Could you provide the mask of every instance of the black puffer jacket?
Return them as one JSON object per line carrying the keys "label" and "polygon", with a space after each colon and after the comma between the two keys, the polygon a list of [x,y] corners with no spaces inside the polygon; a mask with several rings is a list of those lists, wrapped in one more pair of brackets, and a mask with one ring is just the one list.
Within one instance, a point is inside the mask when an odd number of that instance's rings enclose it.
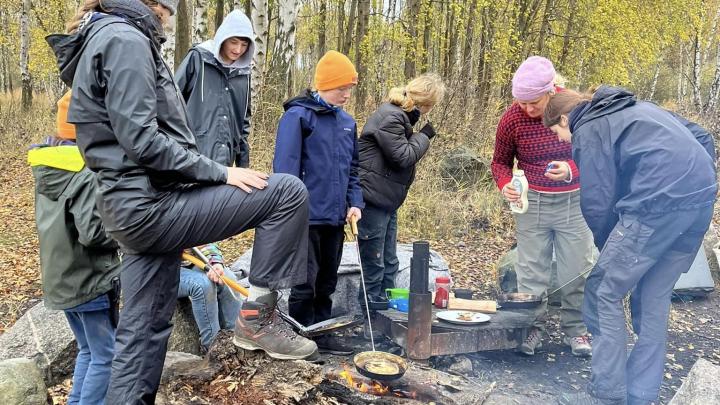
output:
{"label": "black puffer jacket", "polygon": [[390,103],[383,103],[368,119],[362,131],[359,141],[359,172],[364,201],[373,205],[389,211],[395,211],[402,205],[415,176],[415,166],[428,150],[430,143],[429,137],[422,133],[413,133],[413,123],[407,113],[403,111],[400,107]]}
{"label": "black puffer jacket", "polygon": [[157,239],[162,231],[151,226],[162,215],[174,215],[176,197],[170,192],[198,183],[221,184],[226,182],[227,172],[225,167],[197,153],[193,135],[188,125],[185,104],[178,92],[171,74],[158,52],[158,46],[162,39],[162,32],[153,13],[139,1],[125,0],[104,0],[103,5],[115,14],[95,13],[88,23],[74,34],[50,36],[48,40],[56,54],[63,79],[72,84],[72,98],[67,121],[76,124],[77,142],[88,168],[97,174],[99,185],[97,205],[105,227],[127,252],[138,253]]}

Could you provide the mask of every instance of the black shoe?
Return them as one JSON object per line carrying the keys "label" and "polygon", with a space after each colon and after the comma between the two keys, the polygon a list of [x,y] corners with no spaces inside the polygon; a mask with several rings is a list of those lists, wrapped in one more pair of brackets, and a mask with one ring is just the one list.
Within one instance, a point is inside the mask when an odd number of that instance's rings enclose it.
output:
{"label": "black shoe", "polygon": [[345,345],[334,336],[332,335],[323,335],[315,338],[319,353],[323,353],[337,355],[349,355],[354,353],[354,349],[350,347]]}

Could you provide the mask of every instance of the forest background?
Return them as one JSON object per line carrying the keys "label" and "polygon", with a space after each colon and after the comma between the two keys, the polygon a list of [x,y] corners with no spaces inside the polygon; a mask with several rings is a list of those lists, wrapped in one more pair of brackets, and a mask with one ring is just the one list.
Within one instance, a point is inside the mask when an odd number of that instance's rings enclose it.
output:
{"label": "forest background", "polygon": [[[270,170],[277,121],[282,113],[282,101],[311,85],[314,64],[330,48],[346,53],[356,65],[361,79],[347,108],[356,118],[360,127],[393,86],[400,86],[422,72],[436,72],[444,77],[449,90],[444,101],[429,115],[439,133],[427,157],[421,162],[415,184],[399,214],[400,239],[427,238],[440,243],[467,238],[491,244],[486,254],[477,254],[476,272],[466,275],[468,284],[479,278],[490,284],[492,262],[512,240],[512,220],[487,171],[499,117],[511,101],[510,80],[516,67],[529,55],[543,55],[552,60],[569,88],[586,89],[602,83],[625,86],[638,95],[703,123],[717,135],[720,128],[720,0],[239,0],[180,0],[173,28],[163,49],[166,60],[176,67],[191,45],[212,37],[223,16],[236,7],[251,17],[258,38],[253,69],[252,168]],[[37,245],[34,224],[32,176],[25,162],[26,146],[53,132],[55,102],[66,89],[58,78],[56,62],[43,37],[62,31],[80,3],[76,0],[0,0],[0,159],[0,187],[3,197],[0,215],[0,332],[21,313],[29,298],[39,296]],[[250,234],[235,245],[225,245],[234,257],[249,243]]]}

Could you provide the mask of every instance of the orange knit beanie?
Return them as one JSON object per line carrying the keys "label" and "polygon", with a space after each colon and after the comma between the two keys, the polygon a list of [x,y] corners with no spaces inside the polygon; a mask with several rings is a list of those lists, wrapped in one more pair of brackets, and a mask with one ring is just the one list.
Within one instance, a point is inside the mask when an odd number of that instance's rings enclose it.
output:
{"label": "orange knit beanie", "polygon": [[71,96],[71,91],[68,91],[57,103],[57,107],[58,107],[56,120],[57,132],[56,134],[58,138],[70,140],[76,140],[76,135],[75,126],[67,122],[67,117]]}
{"label": "orange knit beanie", "polygon": [[316,67],[314,79],[316,89],[321,91],[334,89],[353,84],[357,84],[358,80],[358,74],[353,64],[348,57],[336,51],[331,50],[326,53],[319,61]]}

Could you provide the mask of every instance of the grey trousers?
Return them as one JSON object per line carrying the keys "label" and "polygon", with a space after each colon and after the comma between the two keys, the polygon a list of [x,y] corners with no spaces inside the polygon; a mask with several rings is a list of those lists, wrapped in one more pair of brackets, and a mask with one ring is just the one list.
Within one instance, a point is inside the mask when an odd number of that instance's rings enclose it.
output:
{"label": "grey trousers", "polygon": [[[557,275],[559,285],[563,285],[593,266],[593,251],[594,247],[592,235],[580,211],[580,191],[565,193],[539,193],[529,189],[528,199],[530,204],[525,214],[515,214],[518,258],[516,267],[518,291],[543,296],[550,292],[552,255],[554,249],[557,261]],[[582,307],[585,278],[581,277],[558,292],[561,296],[561,326],[564,333],[570,337],[584,335],[588,332],[582,320]],[[543,329],[547,310],[547,299],[537,309],[535,327]]]}
{"label": "grey trousers", "polygon": [[[698,210],[673,212],[663,215],[638,217],[630,215],[623,215],[612,231],[586,284],[584,315],[588,328],[593,335],[592,377],[587,390],[597,398],[623,401],[627,400],[628,404],[647,404],[657,399],[664,369],[667,333],[667,324],[673,287],[682,273],[688,271],[696,255],[712,217],[712,206]],[[627,352],[628,335],[622,299],[629,293],[633,330],[638,337],[628,357]]]}
{"label": "grey trousers", "polygon": [[149,245],[142,245],[146,240],[141,229],[134,229],[130,232],[113,234],[123,245],[145,253],[124,255],[121,276],[124,302],[116,335],[115,352],[106,404],[154,404],[172,325],[170,321],[176,304],[179,279],[180,256],[183,249],[227,238],[249,229],[255,229],[255,235],[250,278],[252,284],[274,290],[291,287],[306,281],[308,216],[307,193],[303,183],[292,175],[279,175],[270,176],[268,188],[247,193],[236,187],[227,185],[196,188],[171,194],[163,203],[163,215],[158,215],[145,229],[162,229],[161,237]]}

